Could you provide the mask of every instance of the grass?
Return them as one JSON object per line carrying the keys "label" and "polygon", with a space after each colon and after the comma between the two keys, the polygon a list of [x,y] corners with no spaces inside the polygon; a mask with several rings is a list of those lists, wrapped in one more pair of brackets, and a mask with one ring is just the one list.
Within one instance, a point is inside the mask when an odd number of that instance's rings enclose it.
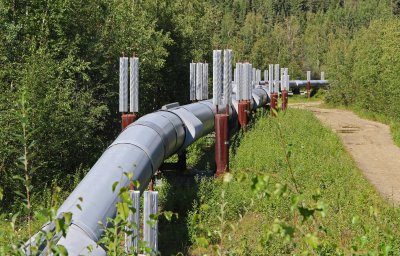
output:
{"label": "grass", "polygon": [[[214,158],[214,139],[209,136],[205,136],[197,141],[188,148],[187,155],[187,166],[189,170],[184,173],[171,172],[167,172],[162,175],[162,185],[156,188],[160,193],[160,202],[159,200],[160,209],[167,211],[171,211],[178,214],[178,218],[173,218],[171,222],[161,219],[159,223],[159,249],[162,255],[176,255],[180,253],[186,255],[191,244],[187,226],[188,214],[193,207],[193,204],[199,200],[198,188],[200,176],[195,175],[198,173],[204,176],[202,177],[212,176],[215,167]],[[177,158],[174,154],[168,161],[172,162],[177,161]],[[199,173],[195,171],[200,171]]]}
{"label": "grass", "polygon": [[[17,221],[14,231],[11,225],[11,221],[12,215],[10,214],[1,214],[0,217],[0,255],[11,255],[12,252],[15,252],[15,248],[12,247],[18,244],[18,242],[23,242],[27,241],[29,237],[27,225],[27,221],[21,218]],[[35,231],[39,230],[44,223],[40,223],[39,221],[34,221],[32,226]]]}
{"label": "grass", "polygon": [[[23,204],[23,200],[21,199],[19,208],[12,209],[0,209],[0,255],[16,255],[18,247],[29,239],[28,224],[26,210]],[[74,174],[68,175],[61,185],[59,181],[53,181],[52,185],[48,187],[44,187],[40,189],[36,189],[32,196],[32,203],[34,215],[32,219],[32,235],[39,231],[40,229],[45,223],[37,218],[34,213],[40,213],[42,209],[57,209],[68,196],[71,191],[64,188],[75,188],[87,172],[88,170],[79,169]],[[14,215],[16,216],[14,224],[12,219]],[[18,211],[19,215],[15,215]]]}
{"label": "grass", "polygon": [[315,102],[322,101],[324,100],[325,90],[323,89],[319,89],[315,91],[312,91],[310,99],[308,99],[307,94],[303,95],[295,95],[289,96],[289,100],[288,98],[289,103],[298,103]]}
{"label": "grass", "polygon": [[189,216],[188,227],[191,240],[193,245],[188,252],[193,255],[212,254],[216,252],[237,255],[278,255],[299,254],[305,252],[321,255],[338,255],[378,253],[383,255],[390,250],[393,255],[399,255],[400,251],[399,209],[384,200],[366,180],[342,145],[337,135],[321,125],[310,111],[291,109],[276,119],[260,118],[253,129],[246,133],[236,151],[236,155],[232,156],[232,176],[225,183],[221,178],[214,181],[204,180],[199,183],[199,200]]}
{"label": "grass", "polygon": [[323,101],[323,97],[310,97],[310,99],[308,99],[306,95],[291,95],[293,96],[289,96],[288,100],[289,104],[292,103],[299,103],[316,102]]}

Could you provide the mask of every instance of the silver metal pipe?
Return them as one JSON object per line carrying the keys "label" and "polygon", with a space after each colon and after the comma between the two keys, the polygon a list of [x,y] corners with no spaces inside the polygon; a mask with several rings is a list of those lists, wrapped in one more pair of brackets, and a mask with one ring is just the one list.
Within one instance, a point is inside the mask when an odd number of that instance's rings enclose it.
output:
{"label": "silver metal pipe", "polygon": [[[295,87],[301,88],[306,87],[307,87],[308,81],[306,80],[289,80],[291,81],[286,81],[290,88]],[[329,80],[310,80],[310,83],[312,87],[325,87],[329,85]],[[261,81],[260,80],[259,85],[266,85],[268,88],[269,86],[269,81]],[[282,81],[277,81],[280,82]]]}
{"label": "silver metal pipe", "polygon": [[[289,83],[290,87],[306,87],[308,82],[307,80],[290,80]],[[312,87],[324,87],[329,85],[329,81],[327,80],[310,80],[310,83]]]}

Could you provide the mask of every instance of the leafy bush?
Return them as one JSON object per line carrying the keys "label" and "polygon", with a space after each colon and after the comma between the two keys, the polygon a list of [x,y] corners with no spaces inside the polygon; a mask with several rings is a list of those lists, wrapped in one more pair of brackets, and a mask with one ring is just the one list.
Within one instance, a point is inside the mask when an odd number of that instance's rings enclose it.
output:
{"label": "leafy bush", "polygon": [[398,71],[400,68],[400,47],[398,43],[400,39],[400,19],[390,19],[376,20],[372,21],[369,27],[362,29],[356,33],[354,38],[351,42],[346,54],[337,67],[344,67],[347,71],[333,74],[334,78],[337,82],[333,84],[327,98],[328,102],[339,103],[360,108],[360,109],[385,115],[396,120],[400,120],[399,104],[400,88],[398,85]]}

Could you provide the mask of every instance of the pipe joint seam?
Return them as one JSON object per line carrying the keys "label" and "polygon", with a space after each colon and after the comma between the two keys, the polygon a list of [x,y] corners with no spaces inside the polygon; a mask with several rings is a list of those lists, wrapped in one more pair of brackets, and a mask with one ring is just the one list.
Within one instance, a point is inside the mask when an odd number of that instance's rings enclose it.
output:
{"label": "pipe joint seam", "polygon": [[108,147],[108,149],[115,146],[120,145],[128,145],[133,146],[140,149],[141,150],[145,153],[148,158],[149,159],[152,171],[153,173],[155,170],[155,166],[156,166],[151,156],[150,151],[147,147],[142,146],[144,145],[139,145],[132,143],[134,142],[124,140],[120,140],[117,142],[115,142]]}
{"label": "pipe joint seam", "polygon": [[[166,135],[162,129],[157,125],[151,122],[147,121],[141,121],[139,120],[132,125],[133,126],[139,126],[139,125],[147,127],[154,130],[159,136],[162,141],[164,148],[164,158],[165,158],[167,153],[168,143],[166,140]],[[175,142],[176,144],[176,139]]]}

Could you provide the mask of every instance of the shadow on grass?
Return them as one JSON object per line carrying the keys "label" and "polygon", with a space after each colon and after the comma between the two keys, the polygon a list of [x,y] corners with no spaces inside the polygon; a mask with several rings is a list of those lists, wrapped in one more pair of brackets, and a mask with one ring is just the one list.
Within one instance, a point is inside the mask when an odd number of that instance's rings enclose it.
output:
{"label": "shadow on grass", "polygon": [[[162,182],[164,183],[165,193],[160,206],[163,210],[178,213],[178,219],[174,218],[169,222],[164,219],[160,219],[159,226],[159,250],[162,255],[176,255],[181,253],[187,255],[191,244],[187,221],[189,212],[193,209],[193,203],[199,200],[198,190],[199,180],[203,177],[213,177],[215,167],[214,158],[214,144],[212,139],[205,138],[205,140],[198,143],[195,152],[201,156],[197,156],[196,163],[188,166],[188,170],[182,173],[178,171],[167,171],[162,174]],[[188,154],[191,154],[190,149]]]}

